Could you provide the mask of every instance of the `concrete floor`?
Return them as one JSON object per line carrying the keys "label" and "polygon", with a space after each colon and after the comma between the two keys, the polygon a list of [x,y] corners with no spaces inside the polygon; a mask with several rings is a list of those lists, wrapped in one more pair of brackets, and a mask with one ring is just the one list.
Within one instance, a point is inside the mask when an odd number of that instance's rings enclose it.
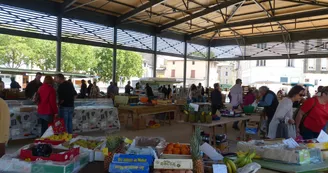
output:
{"label": "concrete floor", "polygon": [[[189,143],[191,135],[191,125],[184,123],[174,123],[171,125],[166,125],[156,129],[133,130],[127,130],[126,128],[122,127],[122,128],[119,132],[115,132],[115,134],[117,134],[128,137],[128,138],[132,139],[137,136],[156,136],[163,137],[169,142],[174,142]],[[7,153],[12,153],[16,151],[25,145],[33,142],[33,140],[17,140],[15,141],[10,141],[6,150]],[[237,144],[236,137],[238,136],[239,132],[231,128],[233,124],[230,124],[228,130],[229,150],[233,152],[235,152],[236,148],[236,142]],[[84,133],[80,135],[93,136],[105,136],[107,132],[87,132],[89,133]],[[223,132],[223,128],[217,128],[217,134],[222,134]],[[265,170],[261,170],[260,173],[271,173],[274,171]],[[205,133],[208,129],[204,129]],[[256,138],[255,135],[254,138]]]}

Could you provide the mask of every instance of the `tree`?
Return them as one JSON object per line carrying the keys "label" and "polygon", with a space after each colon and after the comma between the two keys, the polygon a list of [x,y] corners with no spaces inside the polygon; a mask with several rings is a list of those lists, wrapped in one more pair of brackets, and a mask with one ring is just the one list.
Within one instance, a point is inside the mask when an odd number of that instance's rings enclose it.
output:
{"label": "tree", "polygon": [[4,35],[0,35],[0,64],[8,68],[19,68],[23,66],[23,65],[27,65],[31,63],[30,62],[34,60],[34,53],[31,49],[27,43],[27,38],[21,37]]}
{"label": "tree", "polygon": [[66,72],[81,72],[79,71],[87,72],[91,72],[91,68],[92,69],[97,66],[97,62],[95,56],[95,50],[96,48],[89,46],[76,44],[64,43],[62,45],[62,70]]}
{"label": "tree", "polygon": [[38,67],[42,70],[51,70],[56,68],[56,43],[53,41],[44,40],[36,39],[30,39],[32,40],[28,40],[30,46],[34,53],[35,59],[36,60],[32,62],[32,64],[37,66]]}
{"label": "tree", "polygon": [[[143,60],[141,54],[134,52],[122,50],[118,50],[117,53],[117,61],[116,68],[117,66],[116,75],[116,79],[120,79],[120,77],[122,77],[122,81],[126,81],[126,80],[131,78],[132,77],[141,77],[143,73],[143,66],[142,68]],[[108,48],[101,48],[96,52],[96,56],[98,60],[98,64],[96,68],[94,70],[96,74],[100,76],[100,80],[106,82],[110,81],[112,79],[113,71],[112,73],[113,61],[113,50]]]}

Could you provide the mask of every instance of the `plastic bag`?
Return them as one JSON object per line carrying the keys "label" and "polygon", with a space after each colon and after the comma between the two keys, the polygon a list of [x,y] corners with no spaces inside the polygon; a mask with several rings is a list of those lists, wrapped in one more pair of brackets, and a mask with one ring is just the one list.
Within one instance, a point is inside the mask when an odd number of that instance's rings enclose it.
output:
{"label": "plastic bag", "polygon": [[288,137],[291,138],[295,139],[296,137],[296,130],[295,125],[291,124],[288,124],[287,129],[288,127]]}
{"label": "plastic bag", "polygon": [[257,163],[253,162],[253,163],[248,164],[241,168],[238,168],[237,173],[256,173],[260,168],[261,170],[261,165],[260,165]]}
{"label": "plastic bag", "polygon": [[55,119],[54,117],[53,123],[50,123],[49,126],[52,126],[54,134],[60,134],[66,132],[66,130],[65,123],[63,118],[56,117]]}

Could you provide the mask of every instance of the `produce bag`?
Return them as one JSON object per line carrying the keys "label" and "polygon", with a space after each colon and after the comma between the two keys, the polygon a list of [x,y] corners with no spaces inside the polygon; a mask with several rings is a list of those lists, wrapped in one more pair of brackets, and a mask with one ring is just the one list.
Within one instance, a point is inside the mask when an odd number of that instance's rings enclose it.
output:
{"label": "produce bag", "polygon": [[296,128],[294,124],[288,124],[288,137],[291,138],[295,139],[296,137]]}
{"label": "produce bag", "polygon": [[63,118],[55,117],[52,124],[51,122],[49,125],[49,126],[53,126],[52,127],[54,134],[60,134],[66,132],[66,130],[65,123]]}
{"label": "produce bag", "polygon": [[238,168],[237,173],[254,173],[261,169],[261,165],[260,165],[257,163],[253,162],[253,163],[248,164],[241,168]]}

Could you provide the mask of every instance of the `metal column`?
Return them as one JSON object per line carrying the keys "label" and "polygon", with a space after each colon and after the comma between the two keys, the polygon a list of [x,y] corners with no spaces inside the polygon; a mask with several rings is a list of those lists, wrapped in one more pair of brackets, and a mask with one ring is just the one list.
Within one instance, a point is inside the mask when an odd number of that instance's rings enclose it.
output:
{"label": "metal column", "polygon": [[210,47],[211,49],[210,45],[209,43],[207,55],[208,60],[206,61],[208,62],[207,67],[207,87],[211,87],[209,85],[209,81],[210,67],[211,50]]}
{"label": "metal column", "polygon": [[156,77],[156,73],[157,63],[157,34],[155,34],[154,38],[153,47],[154,51],[153,58],[154,58],[153,65],[153,77]]}
{"label": "metal column", "polygon": [[62,14],[60,11],[60,13],[57,17],[57,31],[56,35],[57,39],[56,46],[57,47],[56,50],[56,70],[57,72],[61,72],[61,54],[62,46],[61,48],[62,39],[61,41],[62,31]]}
{"label": "metal column", "polygon": [[185,38],[184,45],[184,70],[183,83],[183,87],[186,88],[186,83],[187,69],[187,41]]}
{"label": "metal column", "polygon": [[116,80],[116,71],[117,55],[117,26],[115,26],[114,29],[114,39],[113,54],[113,75],[112,82],[116,82],[117,78]]}

